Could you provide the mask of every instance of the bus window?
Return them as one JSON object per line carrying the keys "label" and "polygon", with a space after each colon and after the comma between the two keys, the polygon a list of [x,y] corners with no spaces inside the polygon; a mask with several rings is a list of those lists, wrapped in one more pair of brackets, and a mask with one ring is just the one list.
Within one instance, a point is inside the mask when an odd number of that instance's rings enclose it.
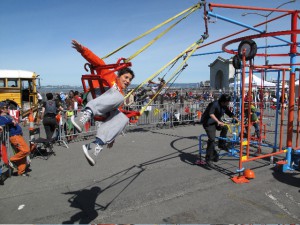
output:
{"label": "bus window", "polygon": [[29,85],[28,80],[22,80],[22,82],[21,89],[24,90],[26,89],[29,90]]}
{"label": "bus window", "polygon": [[8,79],[8,87],[18,87],[18,79]]}
{"label": "bus window", "polygon": [[28,80],[21,80],[21,87],[22,93],[21,91],[22,95],[22,101],[29,101],[29,96],[32,89],[31,84],[32,83]]}
{"label": "bus window", "polygon": [[0,79],[0,87],[5,87],[5,79]]}

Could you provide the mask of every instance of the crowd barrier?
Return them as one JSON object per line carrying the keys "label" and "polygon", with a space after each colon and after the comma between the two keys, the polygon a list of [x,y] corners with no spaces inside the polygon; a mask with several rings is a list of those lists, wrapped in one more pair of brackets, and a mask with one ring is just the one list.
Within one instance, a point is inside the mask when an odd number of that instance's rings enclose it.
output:
{"label": "crowd barrier", "polygon": [[[147,107],[143,115],[139,117],[138,122],[136,123],[129,124],[128,129],[131,129],[138,126],[139,127],[147,126],[152,127],[160,128],[164,127],[169,128],[174,126],[199,122],[203,111],[204,111],[208,103],[200,102],[187,102],[183,104],[179,103],[153,104]],[[129,107],[128,106],[128,110],[133,110],[138,111],[144,106],[138,105],[133,105]]]}
{"label": "crowd barrier", "polygon": [[[125,133],[137,127],[168,128],[173,127],[177,125],[187,124],[199,122],[201,117],[201,112],[203,112],[207,104],[202,103],[191,103],[193,102],[181,104],[180,103],[162,104],[153,104],[147,107],[143,115],[139,117],[137,123],[129,123],[125,131]],[[98,126],[100,122],[92,120],[86,124],[82,132],[78,132],[74,126],[74,130],[68,130],[68,118],[65,116],[67,111],[63,111],[59,119],[58,124],[58,128],[56,134],[56,138],[57,142],[64,144],[68,149],[68,142],[74,142],[80,140],[85,140],[95,136]],[[125,107],[125,110],[131,110],[140,111],[143,105],[133,105]],[[74,116],[80,116],[80,109],[74,113]]]}
{"label": "crowd barrier", "polygon": [[[148,106],[144,112],[138,119],[136,123],[129,123],[125,131],[128,132],[137,128],[157,129],[166,128],[172,128],[178,125],[185,125],[199,123],[202,114],[210,102],[206,101],[187,101],[183,103],[178,103],[170,102],[163,104],[152,104]],[[66,111],[63,111],[58,122],[58,128],[56,134],[56,139],[58,143],[63,143],[68,149],[68,143],[90,138],[95,136],[99,122],[92,120],[86,124],[85,128],[80,133],[75,129],[68,131],[66,113]],[[272,106],[275,105],[271,102],[264,102],[262,103],[255,103],[259,111],[264,109],[263,119],[268,121],[264,122],[268,124],[273,123],[276,110]],[[129,110],[140,111],[144,105],[142,104],[124,106],[124,110]],[[235,107],[237,116],[239,113],[239,103],[237,102]],[[73,113],[76,116],[80,116],[80,109]],[[229,105],[233,107],[234,102]]]}
{"label": "crowd barrier", "polygon": [[12,171],[10,167],[9,166],[9,158],[15,154],[10,144],[9,139],[9,132],[7,126],[3,127],[3,132],[0,133],[0,184],[4,184],[3,183],[6,178],[11,176]]}

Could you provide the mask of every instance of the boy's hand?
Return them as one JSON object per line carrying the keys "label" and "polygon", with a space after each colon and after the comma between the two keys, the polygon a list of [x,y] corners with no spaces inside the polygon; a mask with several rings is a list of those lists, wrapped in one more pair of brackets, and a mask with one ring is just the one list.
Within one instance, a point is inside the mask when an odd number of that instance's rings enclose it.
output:
{"label": "boy's hand", "polygon": [[72,48],[76,49],[79,53],[82,53],[83,49],[83,46],[75,40],[72,40],[72,46],[73,44]]}

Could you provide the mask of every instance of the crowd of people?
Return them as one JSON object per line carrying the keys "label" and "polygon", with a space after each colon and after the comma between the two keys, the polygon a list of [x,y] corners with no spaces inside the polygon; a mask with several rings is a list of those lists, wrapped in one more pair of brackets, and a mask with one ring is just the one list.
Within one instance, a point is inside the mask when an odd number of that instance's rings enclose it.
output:
{"label": "crowd of people", "polygon": [[[9,140],[8,140],[11,145],[14,154],[9,158],[7,162],[11,169],[17,170],[17,176],[28,176],[30,161],[29,156],[31,152],[35,151],[34,145],[30,146],[28,141],[24,139],[22,127],[18,123],[18,121],[9,114],[9,105],[5,102],[0,102],[0,131],[2,135],[6,130],[9,135]],[[57,94],[56,93],[55,98],[53,93],[46,93],[46,99],[44,102],[41,95],[39,97],[39,104],[41,104],[42,110],[41,117],[45,131],[47,140],[54,138],[54,133],[58,126],[57,121],[57,115],[66,114],[63,116],[68,117],[71,109],[72,113],[74,113],[77,106],[82,106],[82,99],[79,93],[74,91],[70,90],[67,96],[62,97],[63,93]],[[68,131],[70,131],[70,123],[67,126]]]}

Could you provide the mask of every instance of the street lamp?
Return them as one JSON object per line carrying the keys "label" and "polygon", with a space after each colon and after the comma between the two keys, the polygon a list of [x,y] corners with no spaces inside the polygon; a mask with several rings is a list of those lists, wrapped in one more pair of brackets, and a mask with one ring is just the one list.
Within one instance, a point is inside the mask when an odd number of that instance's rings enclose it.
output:
{"label": "street lamp", "polygon": [[[240,15],[245,16],[251,14],[255,14],[260,16],[265,17],[265,22],[266,20],[265,27],[265,33],[267,33],[268,29],[268,24],[267,22],[268,18],[274,11],[269,12],[271,13],[266,14],[262,14],[254,12],[244,13]],[[269,38],[265,37],[265,65],[268,65],[267,46],[268,46],[268,39]],[[292,0],[287,2],[280,4],[282,5],[277,6],[276,9],[277,9],[287,4],[296,2],[296,0]]]}

